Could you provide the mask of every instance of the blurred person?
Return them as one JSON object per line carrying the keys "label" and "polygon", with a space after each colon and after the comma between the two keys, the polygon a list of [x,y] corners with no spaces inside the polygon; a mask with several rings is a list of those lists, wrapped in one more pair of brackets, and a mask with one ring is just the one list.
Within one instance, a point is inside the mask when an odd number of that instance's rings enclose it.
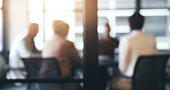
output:
{"label": "blurred person", "polygon": [[143,32],[142,31],[143,26],[145,18],[139,12],[135,12],[130,18],[129,16],[129,25],[131,29],[131,33],[125,36],[121,37],[120,41],[119,52],[119,68],[121,72],[124,76],[131,77],[132,77],[134,70],[135,65],[138,57],[142,55],[149,55],[158,54],[158,52],[156,46],[156,42],[153,36],[151,36]]}
{"label": "blurred person", "polygon": [[53,26],[54,35],[51,39],[46,42],[45,45],[44,50],[42,52],[42,57],[48,58],[49,57],[53,57],[57,58],[58,61],[60,66],[61,71],[61,75],[64,77],[68,77],[72,75],[74,73],[70,71],[73,69],[71,68],[78,66],[80,66],[82,62],[82,60],[79,55],[73,43],[67,40],[66,39],[67,34],[68,36],[69,26],[69,25],[64,22],[59,20],[55,20],[53,23],[52,28]]}
{"label": "blurred person", "polygon": [[[99,39],[99,63],[104,61],[109,62],[110,60],[114,60],[114,53],[115,55],[114,50],[118,47],[119,43],[119,40],[116,38],[112,38],[110,35],[110,31],[111,31],[110,27],[108,23],[106,23],[105,26],[105,32],[104,32],[102,37],[100,38]],[[100,65],[99,64],[99,69],[100,75],[99,74],[101,82],[100,84],[101,90],[104,90],[106,87],[107,82],[109,78],[109,74],[108,70],[109,66],[108,67]]]}
{"label": "blurred person", "polygon": [[128,18],[129,24],[131,31],[129,34],[120,38],[119,53],[119,60],[118,67],[120,71],[121,75],[121,77],[120,77],[115,80],[116,82],[116,84],[115,84],[117,88],[125,89],[127,90],[131,90],[131,77],[133,76],[134,70],[138,57],[142,55],[150,55],[157,54],[158,52],[156,46],[156,42],[153,36],[147,34],[143,32],[142,31],[144,23],[145,17],[140,14],[139,12],[135,12],[133,15]]}
{"label": "blurred person", "polygon": [[107,22],[105,25],[105,31],[102,37],[100,38],[99,39],[99,54],[102,55],[106,55],[113,56],[114,54],[114,49],[118,47],[119,43],[119,40],[116,38],[112,38],[110,35],[110,30],[111,32],[109,24]]}
{"label": "blurred person", "polygon": [[[19,58],[25,58],[32,57],[36,55],[38,55],[38,53],[40,53],[36,48],[34,43],[34,39],[38,32],[38,24],[34,23],[31,23],[28,29],[29,29],[27,33],[23,35],[22,33],[22,35],[17,37],[17,38],[12,45],[10,50],[9,57],[9,64],[10,68],[24,68],[24,65],[21,59]],[[25,77],[25,72],[23,69],[22,71],[16,70],[10,70],[7,74],[7,78],[10,79],[24,79]]]}

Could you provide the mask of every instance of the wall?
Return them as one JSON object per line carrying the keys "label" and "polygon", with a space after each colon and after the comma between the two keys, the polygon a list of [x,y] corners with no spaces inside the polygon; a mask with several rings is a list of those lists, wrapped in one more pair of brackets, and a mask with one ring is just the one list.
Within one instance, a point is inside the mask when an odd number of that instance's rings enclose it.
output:
{"label": "wall", "polygon": [[6,35],[6,41],[7,39],[6,46],[8,51],[10,48],[12,43],[16,37],[18,35],[22,32],[26,31],[28,26],[28,0],[7,0],[7,15],[5,25],[6,29],[5,27],[6,31],[5,29]]}

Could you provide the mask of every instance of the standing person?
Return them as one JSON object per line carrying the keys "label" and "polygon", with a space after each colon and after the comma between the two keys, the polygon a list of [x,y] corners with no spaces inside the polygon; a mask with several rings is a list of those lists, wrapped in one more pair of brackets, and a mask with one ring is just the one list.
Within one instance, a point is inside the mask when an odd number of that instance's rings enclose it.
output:
{"label": "standing person", "polygon": [[53,27],[54,35],[51,39],[46,42],[45,45],[44,49],[42,53],[42,57],[48,58],[49,57],[56,57],[59,63],[61,71],[61,75],[64,77],[68,77],[72,75],[74,73],[70,71],[73,67],[80,66],[82,62],[82,60],[79,55],[73,43],[67,40],[66,39],[67,34],[68,36],[69,26],[69,25],[64,22],[59,20],[55,20],[53,23]]}
{"label": "standing person", "polygon": [[[39,53],[35,46],[34,41],[34,39],[38,32],[38,24],[34,23],[31,23],[29,27],[29,29],[26,35],[21,36],[17,37],[17,38],[12,45],[10,50],[9,59],[9,66],[12,68],[24,68],[24,65],[21,59],[19,58],[27,58],[33,56],[38,53]],[[25,71],[19,71],[17,70],[13,71],[15,70],[10,70],[7,75],[7,78],[10,79],[24,79],[25,77]]]}
{"label": "standing person", "polygon": [[[108,23],[106,23],[105,26],[105,31],[102,37],[103,38],[99,38],[99,64],[100,64],[100,62],[104,61],[108,62],[114,59],[114,49],[118,47],[119,43],[119,40],[116,38],[112,38],[110,35],[110,31],[111,31],[110,27]],[[109,75],[107,70],[109,66],[105,67],[107,66],[104,65],[99,65],[99,69],[100,74],[99,75],[101,82],[100,84],[101,90],[104,90],[106,87],[107,82],[109,78]]]}
{"label": "standing person", "polygon": [[138,57],[142,55],[150,55],[157,54],[158,52],[156,47],[156,43],[154,37],[151,36],[143,32],[142,31],[143,26],[144,22],[144,16],[142,16],[139,12],[135,12],[130,18],[129,16],[129,24],[131,29],[131,33],[125,36],[124,36],[120,39],[119,54],[119,68],[122,74],[128,77],[132,77],[134,70],[135,65]]}
{"label": "standing person", "polygon": [[119,43],[119,40],[116,38],[112,38],[110,35],[110,31],[111,31],[110,27],[108,23],[106,23],[105,26],[105,31],[102,37],[102,38],[99,39],[99,54],[102,55],[106,55],[113,56],[114,54],[114,49],[118,47]]}

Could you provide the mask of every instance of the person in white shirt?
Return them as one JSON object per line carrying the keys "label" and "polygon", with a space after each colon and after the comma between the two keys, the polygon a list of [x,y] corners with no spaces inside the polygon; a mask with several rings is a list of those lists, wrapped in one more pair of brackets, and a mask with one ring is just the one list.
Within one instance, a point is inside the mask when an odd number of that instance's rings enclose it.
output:
{"label": "person in white shirt", "polygon": [[135,65],[138,57],[142,55],[150,55],[157,54],[158,52],[156,47],[156,43],[154,37],[150,36],[152,35],[145,34],[142,30],[144,22],[144,16],[142,16],[139,12],[135,12],[130,18],[129,16],[129,24],[131,29],[131,33],[125,36],[121,37],[120,41],[119,50],[119,69],[121,73],[125,76],[130,77],[132,77],[134,70]]}
{"label": "person in white shirt", "polygon": [[[19,58],[27,58],[33,56],[35,56],[36,53],[39,53],[35,46],[34,41],[34,37],[37,35],[38,31],[38,24],[34,23],[31,23],[29,27],[29,29],[26,35],[18,36],[17,38],[12,45],[10,50],[9,57],[9,64],[10,68],[23,68],[24,66],[24,65],[21,59]],[[14,70],[10,70],[7,74],[7,78],[10,79],[24,79],[25,77],[25,71]]]}

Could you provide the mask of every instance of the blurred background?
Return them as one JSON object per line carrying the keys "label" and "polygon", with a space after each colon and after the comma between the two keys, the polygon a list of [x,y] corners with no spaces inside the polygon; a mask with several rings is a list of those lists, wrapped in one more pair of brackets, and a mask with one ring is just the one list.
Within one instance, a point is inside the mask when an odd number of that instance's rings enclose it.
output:
{"label": "blurred background", "polygon": [[[20,33],[27,30],[29,23],[34,22],[38,23],[40,25],[39,32],[35,40],[36,46],[39,50],[42,50],[44,46],[44,42],[51,37],[53,33],[51,25],[53,21],[57,19],[66,21],[70,25],[70,29],[68,37],[68,40],[73,41],[76,47],[80,52],[82,56],[83,44],[83,0],[0,0],[0,51],[5,50],[9,51],[12,43],[16,36]],[[170,14],[169,10],[170,6],[170,0],[141,0],[141,6],[142,8],[140,12],[142,15],[146,16],[146,20],[144,28],[144,32],[154,36],[157,42],[157,47],[161,53],[170,53]],[[136,0],[98,0],[98,27],[99,37],[104,31],[104,25],[107,21],[111,27],[111,31],[110,35],[117,38],[130,32],[130,30],[128,26],[128,22],[127,18],[134,13],[135,9],[135,4]]]}
{"label": "blurred background", "polygon": [[[83,24],[84,23],[83,16],[83,5],[84,0],[0,0],[0,51],[5,60],[8,61],[8,54],[12,44],[17,36],[21,33],[27,31],[29,23],[39,23],[39,32],[35,39],[35,45],[39,50],[43,50],[45,41],[50,39],[53,34],[52,25],[54,20],[62,20],[69,24],[70,27],[69,32],[67,39],[73,42],[82,57],[83,57],[83,51],[84,47],[83,38],[83,33],[84,29]],[[141,8],[140,13],[146,17],[144,28],[144,32],[149,34],[155,37],[157,45],[157,49],[158,49],[160,54],[170,54],[170,0],[141,0]],[[110,27],[111,27],[111,31],[110,35],[113,37],[117,37],[118,39],[122,36],[128,34],[130,30],[128,23],[128,17],[132,15],[135,11],[136,7],[136,0],[97,0],[98,9],[97,13],[98,19],[98,24],[97,29],[99,38],[104,32],[104,27],[105,23],[109,23]]]}

